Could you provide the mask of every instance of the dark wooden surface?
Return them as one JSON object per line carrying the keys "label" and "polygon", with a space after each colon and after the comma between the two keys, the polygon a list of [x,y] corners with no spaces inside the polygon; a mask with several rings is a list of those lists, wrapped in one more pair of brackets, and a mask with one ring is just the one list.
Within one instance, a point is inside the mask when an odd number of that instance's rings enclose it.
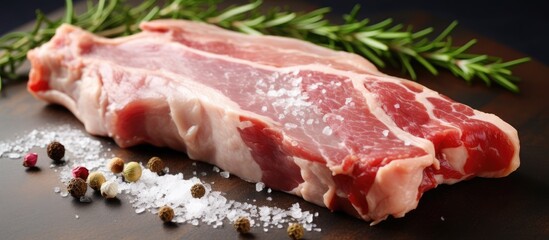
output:
{"label": "dark wooden surface", "polygon": [[[257,199],[257,203],[285,208],[298,201],[304,210],[317,211],[321,214],[315,221],[322,229],[322,233],[306,232],[306,239],[519,239],[549,239],[549,164],[547,151],[549,147],[549,101],[547,96],[549,87],[549,67],[539,62],[533,61],[516,68],[514,72],[522,79],[520,94],[512,94],[498,87],[488,88],[480,84],[469,85],[445,72],[436,77],[421,71],[419,82],[452,98],[480,110],[496,114],[518,129],[521,142],[521,166],[516,172],[505,178],[497,179],[476,179],[449,186],[441,186],[424,194],[417,209],[398,219],[391,218],[373,227],[362,221],[339,213],[333,213],[288,194],[272,192],[273,202],[266,201],[267,194],[255,192],[254,185],[233,177],[225,180],[216,174],[210,174],[202,179],[208,182],[215,181],[213,189],[227,193],[227,198],[242,201]],[[45,150],[36,148],[41,157],[38,164],[40,171],[25,171],[20,160],[0,159],[0,239],[151,239],[155,238],[180,239],[287,239],[285,231],[272,229],[266,233],[260,228],[251,229],[254,234],[242,237],[238,235],[227,222],[222,228],[215,229],[207,225],[193,226],[189,224],[169,225],[162,224],[155,215],[148,213],[137,215],[125,197],[119,195],[119,201],[106,201],[88,191],[93,200],[92,204],[82,204],[69,198],[62,198],[53,192],[54,186],[62,186],[45,155]],[[81,128],[81,123],[69,112],[62,107],[49,105],[34,99],[26,91],[24,83],[7,85],[0,99],[0,140],[8,140],[36,128],[66,124]],[[172,172],[182,172],[188,175],[194,170],[185,154],[169,150],[143,146],[127,149],[119,149],[113,146],[113,151],[132,160],[145,162],[151,155],[158,155],[166,160]],[[475,51],[512,59],[525,56],[520,53],[495,41],[460,28],[456,33],[457,41],[464,41],[471,38],[479,38]],[[419,26],[440,25],[438,21],[421,12],[398,12],[399,16]],[[211,165],[198,164],[199,169],[210,171]],[[399,71],[383,70],[398,75]],[[304,5],[295,5],[299,8],[309,8]],[[107,142],[112,140],[100,139]]]}

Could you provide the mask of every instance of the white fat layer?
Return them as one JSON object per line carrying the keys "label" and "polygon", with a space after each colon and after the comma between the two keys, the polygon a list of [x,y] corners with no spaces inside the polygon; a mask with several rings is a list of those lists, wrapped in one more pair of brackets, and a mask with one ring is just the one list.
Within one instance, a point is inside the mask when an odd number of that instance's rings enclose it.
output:
{"label": "white fat layer", "polygon": [[[461,174],[465,175],[464,166],[467,161],[468,155],[467,148],[466,150],[465,146],[461,145],[461,146],[454,148],[446,148],[441,150],[442,156],[442,157],[446,159],[453,169],[460,172]],[[447,159],[451,157],[451,161]]]}
{"label": "white fat layer", "polygon": [[[171,29],[183,29],[187,35],[192,35],[193,40],[204,43],[219,41],[221,38],[224,42],[245,48],[249,42],[254,42],[254,45],[259,46],[265,49],[271,49],[271,51],[280,53],[282,55],[293,55],[297,54],[301,56],[309,56],[313,58],[317,58],[330,59],[331,62],[336,62],[353,67],[370,74],[382,75],[373,64],[365,59],[355,54],[342,51],[335,51],[313,44],[289,38],[274,36],[262,36],[244,35],[223,29],[216,26],[197,22],[187,21],[160,20],[149,22],[143,22],[140,27],[146,31],[151,28],[161,27],[162,28],[167,27]],[[260,42],[254,38],[261,38]]]}
{"label": "white fat layer", "polygon": [[376,220],[370,224],[373,225],[384,219],[389,215],[396,217],[402,217],[408,212],[416,208],[418,203],[418,189],[422,182],[424,169],[432,164],[432,157],[428,155],[410,159],[394,160],[379,169],[377,173],[374,181],[366,197],[369,208],[372,209],[368,214],[370,218]]}
{"label": "white fat layer", "polygon": [[294,157],[294,161],[300,168],[300,172],[304,182],[300,184],[294,189],[291,192],[301,197],[306,200],[314,203],[320,206],[328,206],[332,200],[336,189],[335,183],[333,182],[332,173],[324,164],[317,162],[311,161],[296,157]]}

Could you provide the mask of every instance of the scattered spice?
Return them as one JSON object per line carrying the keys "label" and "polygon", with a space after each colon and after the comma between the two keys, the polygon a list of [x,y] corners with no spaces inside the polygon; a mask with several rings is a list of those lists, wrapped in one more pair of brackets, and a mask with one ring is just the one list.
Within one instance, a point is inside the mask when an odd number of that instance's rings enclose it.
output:
{"label": "scattered spice", "polygon": [[165,166],[164,163],[161,158],[157,157],[154,157],[150,158],[147,164],[147,168],[151,171],[156,173],[160,175],[162,172]]}
{"label": "scattered spice", "polygon": [[195,198],[202,198],[205,194],[205,188],[202,184],[198,183],[191,187],[191,195]]}
{"label": "scattered spice", "polygon": [[291,223],[287,229],[288,236],[292,239],[296,240],[301,239],[303,238],[304,234],[304,229],[302,225],[298,223]]}
{"label": "scattered spice", "polygon": [[83,179],[79,178],[74,178],[70,180],[68,186],[67,185],[67,190],[71,195],[72,197],[76,198],[80,198],[84,196],[87,190],[87,185],[85,181]]}
{"label": "scattered spice", "polygon": [[234,221],[234,225],[233,225],[236,231],[240,233],[245,234],[250,232],[250,222],[248,218],[244,217],[239,217]]}
{"label": "scattered spice", "polygon": [[[118,186],[118,194],[123,193],[128,197],[130,205],[134,208],[136,214],[148,212],[157,214],[160,207],[169,204],[173,209],[175,214],[171,222],[189,224],[196,226],[203,224],[209,225],[213,228],[223,227],[226,219],[232,224],[240,216],[245,216],[249,219],[251,228],[262,227],[264,231],[271,229],[282,229],[284,224],[294,221],[301,224],[306,231],[322,231],[314,222],[318,214],[302,210],[298,202],[287,209],[255,204],[255,199],[250,199],[246,202],[240,202],[229,199],[221,192],[212,190],[210,184],[201,182],[197,176],[185,180],[182,173],[167,173],[161,176],[144,168],[138,184],[125,182],[122,176],[113,174],[106,166],[110,159],[116,157],[111,151],[112,143],[99,140],[92,137],[86,132],[79,128],[69,125],[60,125],[60,126],[37,129],[27,132],[14,139],[0,139],[0,156],[15,159],[20,159],[34,148],[44,146],[58,139],[63,139],[68,154],[70,153],[71,159],[64,164],[54,164],[50,166],[58,173],[61,181],[67,183],[72,179],[72,169],[76,166],[85,166],[89,169],[88,184],[93,172],[98,171],[107,179],[117,182]],[[195,183],[202,183],[208,195],[199,199],[193,197],[189,192],[180,189],[190,189]],[[68,191],[54,188],[54,192],[64,199],[69,195]],[[89,202],[93,199],[85,195],[80,198],[80,202]],[[151,190],[165,193],[167,194],[152,194]],[[198,176],[205,176],[208,174],[202,171]]]}
{"label": "scattered spice", "polygon": [[61,161],[65,154],[65,149],[64,145],[56,141],[54,141],[47,145],[47,155],[53,160],[57,162],[57,161]]}
{"label": "scattered spice", "polygon": [[85,181],[87,180],[89,173],[88,169],[86,167],[80,166],[76,166],[78,167],[73,168],[71,172],[72,172],[72,176],[75,178],[80,178],[84,180]]}
{"label": "scattered spice", "polygon": [[123,172],[123,174],[125,181],[130,182],[135,182],[139,180],[142,174],[142,169],[139,163],[135,162],[130,162],[127,164],[125,164]]}
{"label": "scattered spice", "polygon": [[115,157],[111,159],[108,164],[108,168],[109,168],[111,172],[117,174],[122,172],[124,168],[124,161],[123,159],[118,157]]}
{"label": "scattered spice", "polygon": [[106,180],[104,176],[101,172],[97,172],[97,171],[89,174],[87,181],[90,187],[95,190],[100,190],[102,184],[105,183]]}
{"label": "scattered spice", "polygon": [[117,182],[113,181],[114,180],[109,180],[102,184],[100,189],[101,193],[102,196],[106,198],[115,198],[118,193],[118,186]]}
{"label": "scattered spice", "polygon": [[33,167],[36,165],[38,157],[37,153],[27,153],[29,154],[25,155],[23,162],[23,166],[28,168]]}
{"label": "scattered spice", "polygon": [[171,207],[167,206],[164,206],[160,208],[158,214],[159,218],[164,222],[170,222],[173,220],[175,213],[174,215],[174,211]]}

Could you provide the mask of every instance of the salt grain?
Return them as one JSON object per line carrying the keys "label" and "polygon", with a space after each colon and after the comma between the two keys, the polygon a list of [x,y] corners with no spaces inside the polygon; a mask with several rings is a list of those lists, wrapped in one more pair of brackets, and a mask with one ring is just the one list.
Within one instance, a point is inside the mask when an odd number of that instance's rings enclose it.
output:
{"label": "salt grain", "polygon": [[229,178],[230,177],[230,173],[226,171],[224,171],[220,173],[220,176],[224,178]]}
{"label": "salt grain", "polygon": [[61,187],[54,187],[54,193],[59,193],[61,191],[60,188]]}
{"label": "salt grain", "polygon": [[389,134],[389,130],[383,130],[382,132],[383,136],[387,137]]}
{"label": "salt grain", "polygon": [[9,153],[7,156],[8,158],[15,159],[21,158],[21,154],[15,153]]}
{"label": "salt grain", "polygon": [[63,192],[60,193],[60,196],[64,198],[68,196],[69,195],[68,192],[63,191]]}
{"label": "salt grain", "polygon": [[395,109],[399,109],[400,108],[400,104],[396,103],[394,106]]}
{"label": "salt grain", "polygon": [[328,126],[326,126],[322,131],[323,134],[328,136],[332,135],[332,128],[331,128]]}
{"label": "salt grain", "polygon": [[350,102],[351,104],[352,98],[348,97],[350,98],[346,98],[345,101],[345,105],[349,105]]}
{"label": "salt grain", "polygon": [[265,188],[265,184],[262,182],[258,182],[257,184],[256,182],[255,188],[256,186],[256,191],[259,192],[260,192]]}
{"label": "salt grain", "polygon": [[135,211],[135,213],[140,214],[144,212],[145,212],[145,208],[136,208]]}
{"label": "salt grain", "polygon": [[213,166],[213,169],[211,169],[215,172],[220,172],[220,170],[217,166]]}
{"label": "salt grain", "polygon": [[75,214],[75,218],[78,219],[79,219],[79,215]]}

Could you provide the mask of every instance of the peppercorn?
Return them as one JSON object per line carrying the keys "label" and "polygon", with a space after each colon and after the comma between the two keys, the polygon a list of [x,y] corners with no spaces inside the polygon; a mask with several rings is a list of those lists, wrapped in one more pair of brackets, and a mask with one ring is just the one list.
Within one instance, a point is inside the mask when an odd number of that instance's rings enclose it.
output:
{"label": "peppercorn", "polygon": [[68,186],[67,185],[67,190],[71,195],[72,197],[77,198],[84,196],[87,190],[87,186],[86,182],[83,179],[79,178],[74,178],[70,180]]}
{"label": "peppercorn", "polygon": [[65,154],[65,147],[60,143],[56,141],[55,141],[48,144],[47,149],[47,155],[53,160],[57,162],[57,161],[61,161]]}
{"label": "peppercorn", "polygon": [[151,158],[150,158],[147,164],[147,168],[152,172],[154,172],[158,174],[161,174],[165,166],[163,161],[158,157],[153,157]]}
{"label": "peppercorn", "polygon": [[292,239],[296,240],[301,239],[303,238],[304,234],[304,229],[302,225],[298,223],[291,223],[287,229],[288,236]]}
{"label": "peppercorn", "polygon": [[116,174],[120,173],[123,171],[124,167],[124,160],[118,157],[114,157],[109,161],[108,166],[111,171],[112,172]]}
{"label": "peppercorn", "polygon": [[200,198],[204,196],[205,194],[205,189],[203,185],[199,183],[197,183],[191,187],[191,195],[195,198]]}
{"label": "peppercorn", "polygon": [[240,217],[235,220],[234,225],[233,225],[237,232],[244,234],[249,233],[250,231],[250,222],[248,218],[244,217]]}
{"label": "peppercorn", "polygon": [[23,162],[23,166],[28,168],[33,167],[35,166],[37,162],[38,156],[36,153],[27,153],[29,154],[25,155]]}
{"label": "peppercorn", "polygon": [[125,164],[123,172],[124,180],[128,182],[135,182],[139,180],[142,174],[142,169],[139,163],[135,162],[130,162],[127,164]]}
{"label": "peppercorn", "polygon": [[159,218],[164,222],[169,222],[173,220],[175,213],[174,215],[174,210],[170,207],[168,206],[164,206],[160,208],[158,214]]}
{"label": "peppercorn", "polygon": [[98,191],[99,189],[100,191],[101,186],[106,180],[104,176],[101,172],[91,172],[88,177],[87,182],[91,188]]}
{"label": "peppercorn", "polygon": [[102,196],[106,198],[115,198],[118,192],[118,186],[117,182],[113,181],[114,180],[109,180],[102,184],[100,189],[101,193]]}
{"label": "peppercorn", "polygon": [[78,166],[72,169],[72,176],[75,178],[80,178],[86,181],[89,174],[89,173],[88,169],[82,166]]}

